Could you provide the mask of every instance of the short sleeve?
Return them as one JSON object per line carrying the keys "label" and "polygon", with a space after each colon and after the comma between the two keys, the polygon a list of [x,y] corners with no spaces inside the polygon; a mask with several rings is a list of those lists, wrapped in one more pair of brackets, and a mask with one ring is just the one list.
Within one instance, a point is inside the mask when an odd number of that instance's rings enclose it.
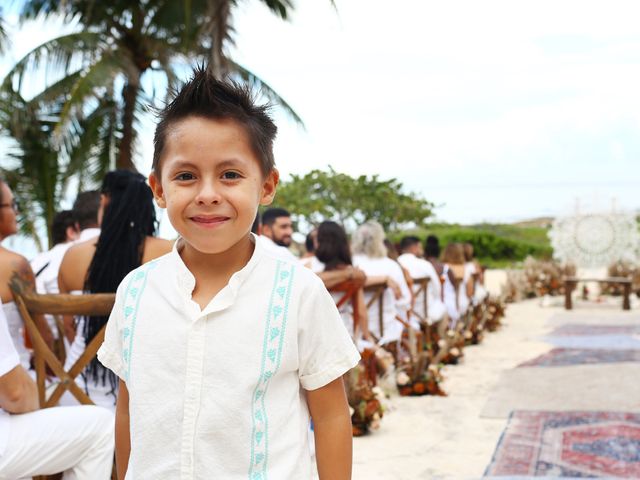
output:
{"label": "short sleeve", "polygon": [[298,323],[298,340],[299,376],[302,387],[306,390],[313,390],[323,387],[357,365],[360,356],[344,324],[333,299],[320,279],[314,276],[312,285],[301,301]]}
{"label": "short sleeve", "polygon": [[126,380],[126,368],[123,358],[123,345],[124,337],[123,333],[124,325],[124,307],[125,287],[128,283],[128,278],[125,278],[118,288],[113,308],[106,327],[104,340],[97,353],[98,360],[107,368],[113,371],[121,379]]}
{"label": "short sleeve", "polygon": [[20,364],[20,359],[16,350],[9,332],[7,322],[0,303],[0,376],[4,375]]}

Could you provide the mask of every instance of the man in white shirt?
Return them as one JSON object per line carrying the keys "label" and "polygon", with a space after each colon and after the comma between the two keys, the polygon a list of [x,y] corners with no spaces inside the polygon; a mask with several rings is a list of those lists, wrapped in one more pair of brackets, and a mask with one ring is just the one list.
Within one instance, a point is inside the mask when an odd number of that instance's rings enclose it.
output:
{"label": "man in white shirt", "polygon": [[86,191],[79,194],[74,203],[73,210],[60,212],[54,217],[52,229],[54,248],[35,257],[30,263],[36,277],[36,292],[43,294],[47,293],[54,294],[59,293],[58,284],[58,274],[62,260],[66,252],[72,245],[97,237],[100,233],[98,222],[98,212],[100,204],[100,191]]}
{"label": "man in white shirt", "polygon": [[298,260],[296,256],[288,249],[292,242],[293,226],[290,214],[287,210],[280,208],[268,208],[262,215],[260,240],[266,249],[276,254],[280,257],[287,260]]}
{"label": "man in white shirt", "polygon": [[94,190],[79,193],[73,205],[73,209],[80,232],[80,237],[75,241],[78,243],[100,236],[100,221],[99,214],[101,199],[100,191]]}
{"label": "man in white shirt", "polygon": [[[429,278],[427,293],[427,306],[428,304],[427,321],[431,324],[436,323],[443,319],[445,315],[446,309],[442,301],[441,294],[441,286],[439,276],[431,263],[422,258],[423,251],[420,239],[414,236],[405,236],[400,243],[401,254],[398,258],[398,262],[407,270],[413,279]],[[422,297],[416,299],[415,306],[421,305],[424,300]]]}
{"label": "man in white shirt", "polygon": [[57,213],[54,217],[52,228],[52,235],[53,247],[49,250],[38,255],[30,262],[31,266],[36,278],[36,289],[38,293],[58,293],[58,284],[57,280],[58,272],[63,256],[72,243],[79,238],[79,230],[72,210],[65,210]]}
{"label": "man in white shirt", "polygon": [[0,480],[10,480],[66,472],[64,477],[79,480],[106,480],[110,478],[113,460],[114,438],[114,416],[109,410],[94,406],[60,407],[39,410],[36,383],[20,365],[18,355],[12,342],[2,308],[0,308]]}
{"label": "man in white shirt", "polygon": [[[439,350],[436,358],[438,361],[446,355],[447,351],[451,348],[452,342],[451,338],[445,336],[448,326],[449,320],[447,314],[447,309],[443,300],[441,279],[432,263],[422,258],[424,252],[420,239],[414,236],[405,236],[400,243],[401,254],[398,258],[398,262],[406,269],[408,270],[412,278],[416,279],[428,277],[429,281],[426,294],[427,296],[427,321],[430,325],[437,324],[437,330],[441,340],[439,344]],[[424,303],[424,291],[420,296],[415,299],[416,310],[420,312],[419,307]]]}

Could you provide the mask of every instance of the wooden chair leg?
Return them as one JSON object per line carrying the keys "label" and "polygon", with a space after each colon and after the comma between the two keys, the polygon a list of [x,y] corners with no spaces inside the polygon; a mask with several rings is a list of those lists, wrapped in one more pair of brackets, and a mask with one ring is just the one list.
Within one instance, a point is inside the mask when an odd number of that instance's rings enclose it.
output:
{"label": "wooden chair leg", "polygon": [[624,284],[623,293],[623,310],[631,310],[630,303],[631,283],[626,283]]}

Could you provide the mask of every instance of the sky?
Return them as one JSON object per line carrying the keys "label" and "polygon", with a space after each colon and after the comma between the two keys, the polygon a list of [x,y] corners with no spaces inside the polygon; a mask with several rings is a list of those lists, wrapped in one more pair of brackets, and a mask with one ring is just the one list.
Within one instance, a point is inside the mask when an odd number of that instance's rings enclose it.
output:
{"label": "sky", "polygon": [[283,120],[275,154],[282,173],[300,173],[329,164],[340,171],[355,175],[366,173],[399,178],[406,188],[441,206],[436,210],[437,218],[449,222],[511,221],[540,216],[570,214],[578,203],[582,209],[640,208],[639,184],[640,178],[640,31],[637,26],[640,4],[636,1],[469,1],[395,0],[337,0],[337,12],[327,0],[301,1],[291,22],[285,24],[251,1],[237,17],[238,42],[234,57],[262,77],[288,100],[305,120],[306,132]]}
{"label": "sky", "polygon": [[[258,0],[248,0],[235,12],[236,46],[230,53],[234,59],[257,74],[283,96],[305,121],[303,129],[281,112],[275,111],[279,132],[275,147],[276,163],[283,177],[329,166],[351,175],[378,174],[383,178],[397,177],[407,189],[436,204],[436,220],[472,224],[484,221],[503,222],[569,214],[576,209],[640,209],[639,183],[640,179],[640,65],[640,3],[633,1],[593,1],[499,0],[438,2],[433,0],[335,0],[335,9],[329,0],[297,0],[295,13],[288,23],[276,18]],[[14,34],[15,59],[47,37],[66,28],[62,25],[46,28],[28,25]],[[140,171],[150,171],[152,121],[141,135]]]}

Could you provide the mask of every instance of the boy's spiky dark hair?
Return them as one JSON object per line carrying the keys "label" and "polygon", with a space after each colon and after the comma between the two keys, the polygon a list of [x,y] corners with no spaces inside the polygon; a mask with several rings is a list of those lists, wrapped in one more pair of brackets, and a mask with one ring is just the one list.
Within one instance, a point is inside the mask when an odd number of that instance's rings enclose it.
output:
{"label": "boy's spiky dark hair", "polygon": [[159,119],[154,136],[154,152],[152,168],[156,175],[160,175],[162,155],[166,145],[167,134],[175,124],[191,116],[217,120],[234,120],[245,129],[252,149],[259,160],[262,173],[265,177],[274,167],[273,142],[277,132],[277,127],[269,115],[269,105],[258,105],[250,87],[230,81],[218,80],[202,65],[195,68],[189,81],[182,86],[173,99],[158,115]]}

